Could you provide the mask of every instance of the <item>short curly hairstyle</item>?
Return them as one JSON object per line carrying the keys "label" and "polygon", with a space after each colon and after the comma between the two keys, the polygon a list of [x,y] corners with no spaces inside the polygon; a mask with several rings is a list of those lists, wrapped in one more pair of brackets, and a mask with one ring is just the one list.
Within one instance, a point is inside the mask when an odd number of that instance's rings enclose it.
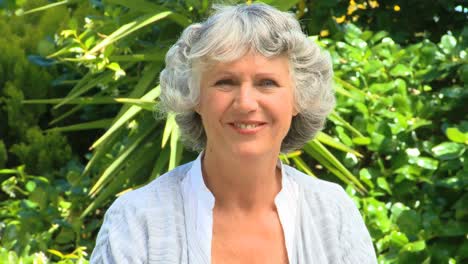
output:
{"label": "short curly hairstyle", "polygon": [[317,44],[303,33],[299,23],[292,13],[283,12],[264,4],[255,4],[247,5],[243,4],[232,6],[221,6],[215,7],[215,13],[202,23],[195,23],[186,28],[177,42],[169,50],[165,58],[166,66],[160,75],[160,107],[163,111],[174,113],[185,144],[194,149],[200,151],[206,146],[206,136],[200,115],[194,110],[199,101],[200,87],[200,77],[203,70],[210,64],[233,61],[252,51],[267,57],[284,55],[288,57],[294,85],[294,96],[296,108],[299,113],[292,118],[291,126],[281,145],[281,152],[286,153],[300,148],[323,128],[326,118],[335,105],[335,98],[331,83],[333,72],[330,57],[327,52],[321,51]]}

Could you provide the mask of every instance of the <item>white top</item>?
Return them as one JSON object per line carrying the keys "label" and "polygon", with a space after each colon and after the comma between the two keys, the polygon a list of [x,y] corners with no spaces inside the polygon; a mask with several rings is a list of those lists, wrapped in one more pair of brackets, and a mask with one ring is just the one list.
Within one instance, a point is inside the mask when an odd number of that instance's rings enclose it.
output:
{"label": "white top", "polygon": [[[197,232],[188,226],[188,219],[197,219],[198,217],[186,215],[182,186],[182,182],[198,167],[197,162],[191,162],[176,168],[143,187],[120,196],[107,211],[96,241],[96,245],[92,253],[90,263],[123,264],[209,264],[208,243],[194,238],[204,234],[210,233],[203,223]],[[284,227],[289,260],[291,264],[376,264],[377,262],[371,238],[356,206],[353,201],[339,185],[311,177],[287,165],[281,165],[284,185],[277,201],[281,222]],[[287,224],[286,216],[290,210],[283,204],[289,204],[289,198],[283,199],[283,190],[287,198],[288,181],[294,182],[298,188],[296,214],[293,224]],[[207,195],[199,195],[200,206],[213,205],[213,199],[203,202]],[[290,245],[292,236],[295,244]],[[193,224],[197,221],[189,221]]]}
{"label": "white top", "polygon": [[[211,248],[213,224],[213,210],[215,203],[215,199],[213,195],[205,185],[202,174],[201,160],[203,154],[200,154],[193,164],[186,177],[182,180],[181,184],[182,196],[186,221],[186,228],[194,231],[187,234],[187,239],[189,243],[197,241],[200,246],[200,250],[191,250],[188,254],[189,261],[195,263],[201,263],[196,261],[203,260],[203,263],[211,263]],[[283,174],[283,168],[282,163],[278,160],[277,167],[282,171],[282,179],[281,177],[282,188],[276,196],[274,200],[282,227],[288,256],[288,259],[292,260],[295,239],[294,235],[295,231],[296,214],[298,202],[298,185],[287,175]]]}

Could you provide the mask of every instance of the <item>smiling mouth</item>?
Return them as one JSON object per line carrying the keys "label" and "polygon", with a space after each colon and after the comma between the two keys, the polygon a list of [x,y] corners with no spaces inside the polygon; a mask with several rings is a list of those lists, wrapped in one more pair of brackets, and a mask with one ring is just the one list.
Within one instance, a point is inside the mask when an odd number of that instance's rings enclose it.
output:
{"label": "smiling mouth", "polygon": [[244,129],[252,129],[257,127],[261,125],[259,124],[251,124],[237,123],[232,124],[237,128]]}
{"label": "smiling mouth", "polygon": [[235,130],[242,134],[253,134],[259,131],[266,123],[262,122],[231,122],[233,123],[229,123]]}

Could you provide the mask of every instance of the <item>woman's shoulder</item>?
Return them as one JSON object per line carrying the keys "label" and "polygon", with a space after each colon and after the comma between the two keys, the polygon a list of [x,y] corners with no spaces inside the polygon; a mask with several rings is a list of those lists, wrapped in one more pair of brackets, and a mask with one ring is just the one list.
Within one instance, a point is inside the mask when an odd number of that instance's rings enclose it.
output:
{"label": "woman's shoulder", "polygon": [[[178,167],[159,177],[143,187],[125,193],[115,200],[105,214],[104,221],[98,234],[96,245],[91,257],[91,263],[114,263],[116,259],[129,263],[159,263],[166,259],[177,259],[181,256],[180,246],[175,238],[184,236],[183,207],[178,183],[185,177],[187,169],[191,167],[189,163]],[[169,248],[176,248],[176,250],[166,250]]]}
{"label": "woman's shoulder", "polygon": [[299,189],[303,195],[300,196],[304,201],[307,206],[311,209],[316,209],[323,212],[327,211],[331,214],[336,214],[340,212],[345,212],[351,210],[357,210],[357,206],[353,200],[339,184],[310,176],[305,174],[290,166],[284,166],[288,174],[296,183]]}
{"label": "woman's shoulder", "polygon": [[[317,227],[316,233],[321,237],[317,243],[323,242],[323,248],[327,249],[328,257],[331,263],[376,263],[376,257],[371,238],[363,220],[357,207],[353,200],[340,185],[330,182],[309,176],[289,166],[285,166],[287,172],[295,181],[304,195],[301,196],[307,209],[302,211],[305,225],[304,230],[311,227],[311,223],[315,223]],[[312,243],[303,248],[314,248],[318,245]],[[299,243],[307,243],[308,241],[299,240]]]}
{"label": "woman's shoulder", "polygon": [[339,184],[332,182],[313,177],[301,172],[294,168],[287,165],[282,165],[285,169],[287,174],[297,183],[300,189],[309,194],[313,194],[314,196],[329,197],[333,200],[340,199],[350,199],[344,190]]}

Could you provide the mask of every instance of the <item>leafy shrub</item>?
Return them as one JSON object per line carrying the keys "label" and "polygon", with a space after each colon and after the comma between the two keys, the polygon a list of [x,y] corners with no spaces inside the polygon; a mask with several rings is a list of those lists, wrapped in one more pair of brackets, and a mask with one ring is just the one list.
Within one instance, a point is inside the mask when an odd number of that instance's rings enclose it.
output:
{"label": "leafy shrub", "polygon": [[353,154],[338,154],[345,163],[369,188],[369,196],[359,197],[351,186],[347,188],[348,193],[354,196],[365,218],[377,248],[380,263],[461,263],[468,258],[468,244],[465,237],[468,231],[466,206],[468,182],[468,167],[466,151],[468,135],[468,122],[464,104],[468,97],[466,86],[467,46],[460,45],[464,39],[445,34],[437,44],[427,40],[405,47],[398,45],[384,32],[363,31],[348,23],[343,39],[336,40],[324,39],[320,42],[332,53],[337,79],[338,102],[337,111],[355,130],[347,128],[347,123],[338,124],[332,129],[339,140],[361,152],[365,158],[359,161]]}
{"label": "leafy shrub", "polygon": [[85,178],[78,182],[79,167],[71,163],[59,173],[67,178],[50,179],[42,176],[26,174],[24,165],[14,170],[1,170],[0,173],[8,177],[1,184],[2,191],[8,195],[10,199],[0,202],[0,219],[2,223],[0,230],[2,247],[23,256],[36,252],[47,252],[51,247],[64,251],[72,251],[71,245],[83,239],[77,234],[85,235],[78,212],[83,209],[76,203],[86,197],[85,187],[87,182]]}
{"label": "leafy shrub", "polygon": [[[0,113],[0,128],[0,263],[48,263],[52,260],[64,263],[79,262],[84,263],[86,251],[75,244],[87,245],[86,234],[83,222],[78,215],[83,209],[81,203],[87,198],[86,191],[90,181],[79,177],[82,167],[78,161],[72,158],[72,152],[66,138],[58,132],[43,132],[51,115],[50,108],[44,105],[24,105],[22,100],[47,97],[60,92],[50,85],[53,79],[57,77],[57,68],[50,65],[36,65],[37,57],[28,55],[40,53],[45,55],[54,49],[53,33],[68,16],[66,7],[24,17],[16,17],[7,12],[1,14],[0,27],[2,34],[0,41]],[[47,1],[28,1],[23,7],[43,5]],[[96,228],[96,224],[86,223],[91,228]],[[67,255],[59,252],[73,252]]]}

